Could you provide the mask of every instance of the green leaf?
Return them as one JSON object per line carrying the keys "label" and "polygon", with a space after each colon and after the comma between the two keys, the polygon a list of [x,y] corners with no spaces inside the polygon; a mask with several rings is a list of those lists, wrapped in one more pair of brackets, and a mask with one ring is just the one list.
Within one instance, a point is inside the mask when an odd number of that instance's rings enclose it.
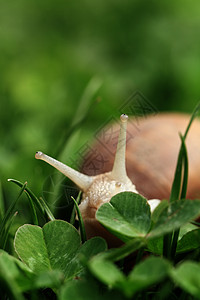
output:
{"label": "green leaf", "polygon": [[101,256],[94,257],[88,264],[89,268],[92,273],[96,277],[102,282],[108,286],[108,287],[117,289],[122,291],[127,297],[131,297],[137,292],[143,290],[151,285],[160,283],[166,276],[170,268],[170,264],[162,258],[156,257],[149,257],[144,261],[135,266],[128,276],[129,277],[125,277],[124,275],[114,263],[104,258],[100,255]]}
{"label": "green leaf", "polygon": [[114,263],[106,259],[100,256],[95,257],[89,262],[88,266],[91,272],[102,282],[110,287],[118,287],[119,283],[125,281],[125,277],[123,274],[117,267]]}
{"label": "green leaf", "polygon": [[[196,235],[192,241],[192,238],[193,234],[192,231],[196,231],[194,230],[199,228],[198,227],[189,223],[184,224],[186,225],[182,225],[182,226],[180,229],[178,245],[177,252],[184,252],[198,248],[198,238],[196,241]],[[152,253],[161,255],[163,252],[163,236],[160,236],[155,238],[149,239],[147,241],[148,251],[152,252]],[[199,242],[199,248],[200,246],[200,240]],[[190,234],[191,231],[191,235]]]}
{"label": "green leaf", "polygon": [[118,248],[113,248],[101,254],[101,256],[105,259],[107,259],[113,261],[118,261],[124,258],[138,250],[145,247],[146,245],[146,239],[144,238],[135,238],[127,242],[122,246]]}
{"label": "green leaf", "polygon": [[163,251],[163,236],[160,236],[155,238],[149,239],[147,241],[147,250],[151,252],[152,253],[159,255],[162,255]]}
{"label": "green leaf", "polygon": [[84,270],[84,262],[89,260],[94,255],[106,250],[107,246],[105,241],[101,237],[96,237],[86,242],[81,246],[79,232],[70,224],[60,220],[55,220],[45,224],[43,228],[33,225],[24,225],[19,228],[16,234],[14,243],[16,252],[23,262],[32,269],[35,273],[39,273],[47,271],[57,270],[61,271],[68,280],[77,276]]}
{"label": "green leaf", "polygon": [[173,231],[179,228],[186,223],[194,219],[199,216],[200,212],[200,200],[183,200],[179,201],[176,201],[171,203],[168,209],[166,208],[163,212],[159,217],[156,224],[148,235],[149,238],[152,238],[164,235],[165,234]]}
{"label": "green leaf", "polygon": [[41,273],[37,276],[23,263],[17,259],[12,256],[1,250],[0,253],[0,281],[7,285],[9,289],[14,292],[14,294],[18,295],[20,300],[21,293],[40,288],[59,288],[64,281],[64,277],[63,273],[58,270],[49,270]]}
{"label": "green leaf", "polygon": [[70,224],[66,222],[59,220],[55,220],[45,224],[43,228],[35,225],[24,225],[20,227],[16,233],[15,239],[14,243],[16,252],[23,262],[27,264],[35,273],[53,269],[57,269],[61,270],[65,274],[67,271],[67,267],[68,265],[75,255],[76,252],[80,246],[80,237],[78,231]]}
{"label": "green leaf", "polygon": [[64,275],[61,271],[57,270],[49,270],[38,274],[38,276],[36,276],[34,281],[33,283],[33,287],[36,289],[42,288],[46,288],[59,289],[63,283],[64,281]]}
{"label": "green leaf", "polygon": [[3,286],[8,288],[8,291],[12,294],[13,298],[18,300],[24,299],[23,295],[22,294],[23,292],[31,289],[32,288],[32,284],[34,277],[34,275],[30,269],[17,259],[11,256],[7,253],[2,250],[0,252],[0,280],[1,284],[3,281]]}
{"label": "green leaf", "polygon": [[151,218],[152,223],[155,223],[153,224],[157,223],[158,220],[160,216],[167,207],[168,209],[169,203],[167,200],[162,200],[160,203],[155,209],[152,213]]}
{"label": "green leaf", "polygon": [[182,263],[180,266],[175,269],[171,270],[170,274],[172,278],[176,284],[187,292],[196,297],[200,300],[200,267],[199,263],[197,263],[190,261],[189,261]]}
{"label": "green leaf", "polygon": [[91,279],[89,280],[79,280],[68,282],[67,283],[61,290],[58,300],[65,300],[69,299],[80,300],[109,300],[113,299],[118,300],[124,300],[124,297],[117,291],[108,290],[108,289],[97,284],[97,282]]}
{"label": "green leaf", "polygon": [[107,249],[107,245],[104,239],[99,237],[95,237],[91,239],[90,239],[81,246],[74,257],[68,265],[68,266],[65,276],[66,274],[67,279],[70,279],[76,277],[84,270],[84,266],[89,260],[91,258],[99,253],[104,251]]}
{"label": "green leaf", "polygon": [[123,291],[127,296],[131,296],[135,294],[137,292],[143,290],[151,285],[160,283],[167,275],[168,272],[170,268],[170,264],[167,261],[162,258],[156,257],[149,257],[147,259],[135,266],[136,267],[132,270],[127,279],[122,285],[121,287]]}
{"label": "green leaf", "polygon": [[190,222],[188,223],[187,223],[180,228],[179,239],[179,240],[186,234],[191,231],[199,228],[200,227],[193,224],[192,223],[194,222]]}
{"label": "green leaf", "polygon": [[180,253],[190,251],[195,249],[200,248],[200,229],[196,229],[191,231],[190,231],[183,236],[179,241],[177,247],[177,252]]}
{"label": "green leaf", "polygon": [[132,192],[122,192],[112,197],[111,201],[102,205],[98,210],[96,214],[97,220],[112,233],[123,241],[127,241],[135,237],[142,237],[146,235],[149,230],[150,226],[150,207],[148,204],[146,199],[140,195]]}

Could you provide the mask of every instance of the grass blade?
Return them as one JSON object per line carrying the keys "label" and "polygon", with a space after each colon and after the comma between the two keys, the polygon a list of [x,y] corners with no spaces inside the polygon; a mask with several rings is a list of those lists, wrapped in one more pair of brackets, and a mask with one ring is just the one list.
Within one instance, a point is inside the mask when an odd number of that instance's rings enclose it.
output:
{"label": "grass blade", "polygon": [[197,116],[200,110],[200,101],[195,108],[190,119],[189,123],[187,127],[184,135],[184,139],[185,139],[192,124],[192,123]]}
{"label": "grass blade", "polygon": [[82,243],[83,243],[87,240],[86,235],[84,223],[79,209],[78,205],[76,201],[73,197],[71,197],[74,202],[78,217],[79,221],[80,231]]}
{"label": "grass blade", "polygon": [[[200,110],[200,103],[198,103],[193,112],[188,125],[183,136],[184,142],[184,144],[182,141],[181,146],[179,152],[176,168],[173,182],[171,192],[169,201],[171,202],[174,201],[178,200],[181,192],[181,185],[182,171],[182,167],[184,163],[184,159],[185,153],[183,148],[185,147],[185,140],[189,131],[190,127],[191,127],[192,123],[199,112]],[[185,182],[184,183],[185,185]]]}
{"label": "grass blade", "polygon": [[[181,192],[180,199],[182,199],[186,198],[187,187],[188,181],[188,156],[186,147],[185,143],[185,139],[184,137],[180,135],[181,140],[182,144],[181,143],[182,153],[182,160],[184,172],[182,182],[182,188]],[[173,260],[175,257],[178,240],[180,229],[179,229],[175,231],[174,230],[173,238],[172,238],[170,258]]]}
{"label": "grass blade", "polygon": [[[44,209],[39,200],[34,194],[27,186],[25,189],[26,191],[29,195],[39,210],[41,214],[45,217],[45,213]],[[9,182],[12,182],[21,187],[24,185],[19,181],[14,179],[8,179]]]}
{"label": "grass blade", "polygon": [[[75,205],[74,205],[71,215],[70,222],[73,226],[74,225],[76,216],[76,209]],[[80,204],[81,200],[81,193],[83,192],[80,191],[77,197],[76,202],[78,205]]]}
{"label": "grass blade", "polygon": [[80,124],[84,121],[91,109],[91,103],[94,98],[94,97],[101,86],[102,85],[102,81],[98,78],[96,77],[92,77],[86,87],[84,91],[75,114],[74,117],[72,124],[72,126],[75,126],[76,124]]}
{"label": "grass blade", "polygon": [[62,136],[61,142],[60,143],[54,155],[55,157],[59,157],[67,146],[69,138],[73,135],[76,130],[81,128],[81,124],[86,120],[89,114],[97,103],[97,101],[93,101],[95,96],[97,93],[102,84],[102,82],[99,78],[93,77],[92,77],[85,89],[81,98],[77,109],[72,120],[71,124],[67,129]]}
{"label": "grass blade", "polygon": [[4,202],[3,191],[1,181],[0,182],[0,222],[1,222],[4,216],[5,209],[4,206]]}
{"label": "grass blade", "polygon": [[51,221],[55,220],[55,218],[53,214],[48,206],[42,197],[39,198],[39,199],[42,206],[44,210],[44,212],[49,220]]}
{"label": "grass blade", "polygon": [[[172,185],[171,193],[170,195],[169,202],[177,201],[186,197],[187,188],[188,176],[188,160],[187,151],[185,143],[186,138],[193,121],[199,112],[200,108],[200,103],[198,103],[193,112],[188,125],[183,136],[180,133],[181,142],[181,146],[179,151],[177,163],[174,178]],[[179,233],[179,229],[173,233],[168,234],[164,236],[163,255],[168,258],[174,257],[175,255],[177,243]]]}
{"label": "grass blade", "polygon": [[26,195],[29,201],[30,206],[31,210],[32,217],[33,223],[34,225],[38,225],[39,224],[38,221],[36,210],[33,202],[29,194],[26,192]]}
{"label": "grass blade", "polygon": [[27,183],[26,181],[22,186],[18,196],[15,201],[12,202],[7,211],[0,225],[0,241],[2,237],[2,233],[5,231],[7,222],[8,222],[12,214],[16,204],[24,191],[26,187]]}
{"label": "grass blade", "polygon": [[182,183],[182,187],[180,199],[182,199],[186,198],[187,187],[188,183],[188,157],[187,150],[185,142],[185,138],[184,137],[180,135],[182,143],[183,153],[183,161],[184,173]]}
{"label": "grass blade", "polygon": [[[42,198],[38,199],[35,195],[29,188],[25,187],[25,191],[27,195],[28,194],[31,199],[36,206],[37,207],[44,218],[50,220],[55,220],[55,219],[52,213],[49,208],[45,202]],[[9,179],[8,181],[12,182],[16,184],[21,187],[23,184],[21,182],[14,179]],[[36,216],[34,216],[34,220],[36,221]]]}
{"label": "grass blade", "polygon": [[10,228],[14,220],[18,213],[19,212],[15,212],[13,216],[10,217],[7,223],[6,229],[5,230],[2,236],[2,242],[3,242],[1,246],[2,249],[5,249],[9,233]]}

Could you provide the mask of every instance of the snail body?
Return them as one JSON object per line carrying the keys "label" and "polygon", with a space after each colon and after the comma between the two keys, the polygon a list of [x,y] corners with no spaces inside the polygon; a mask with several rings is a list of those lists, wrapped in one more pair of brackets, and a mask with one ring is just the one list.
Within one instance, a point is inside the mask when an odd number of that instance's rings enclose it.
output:
{"label": "snail body", "polygon": [[[160,200],[169,198],[174,173],[180,144],[180,140],[178,136],[178,132],[184,132],[189,120],[189,115],[168,113],[145,118],[137,119],[137,127],[134,119],[130,120],[127,128],[127,115],[121,115],[120,120],[120,130],[118,139],[117,148],[115,156],[112,155],[114,146],[111,140],[106,147],[100,138],[95,146],[104,158],[106,163],[101,166],[98,170],[100,174],[94,174],[94,170],[87,168],[88,162],[88,157],[92,158],[90,153],[86,157],[82,167],[83,173],[77,171],[41,152],[36,152],[35,158],[43,160],[57,169],[74,182],[83,192],[82,201],[79,206],[84,222],[88,238],[98,235],[102,236],[107,240],[109,245],[115,246],[121,243],[97,222],[95,217],[97,209],[104,203],[109,202],[112,197],[116,194],[125,191],[130,191],[135,193],[139,193],[147,198],[152,212],[160,202]],[[198,177],[200,173],[200,152],[198,147],[200,135],[200,122],[195,120],[189,133],[186,143],[188,150],[190,169],[189,175],[188,194],[189,198],[194,198],[200,194],[200,182]],[[127,131],[132,138],[126,139]],[[115,131],[117,124],[112,129]],[[82,174],[88,172],[88,175]]]}

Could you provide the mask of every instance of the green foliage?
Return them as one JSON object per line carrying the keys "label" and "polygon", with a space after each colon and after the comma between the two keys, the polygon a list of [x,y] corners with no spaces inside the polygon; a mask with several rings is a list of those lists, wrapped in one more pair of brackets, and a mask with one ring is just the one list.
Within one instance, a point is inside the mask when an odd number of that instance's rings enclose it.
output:
{"label": "green foliage", "polygon": [[[119,114],[120,108],[132,93],[139,89],[158,110],[172,110],[187,111],[200,95],[200,62],[199,58],[200,46],[200,5],[198,0],[191,1],[146,1],[145,6],[142,1],[93,1],[85,0],[78,2],[60,0],[56,1],[10,0],[0,2],[0,118],[1,122],[0,131],[0,248],[5,250],[0,250],[0,300],[51,299],[99,300],[152,299],[200,299],[200,233],[199,224],[192,226],[189,222],[200,215],[199,200],[184,200],[187,187],[188,165],[185,141],[190,124],[181,139],[181,144],[170,202],[163,201],[151,215],[146,199],[132,193],[121,193],[99,209],[97,216],[100,222],[113,234],[124,242],[121,247],[107,250],[105,241],[98,237],[85,241],[83,226],[80,235],[76,228],[75,214],[70,212],[74,202],[66,203],[66,195],[60,199],[62,176],[55,181],[48,175],[52,172],[49,166],[35,163],[33,158],[35,151],[40,149],[72,165],[81,160],[80,148],[93,138],[101,125],[106,119]],[[21,181],[11,180],[20,187],[19,193],[5,180],[11,176]],[[45,197],[45,190],[49,194],[48,203]],[[59,219],[70,220],[73,225]],[[100,96],[102,101],[95,106]],[[28,179],[29,185],[23,183]]]}
{"label": "green foliage", "polygon": [[123,193],[119,193],[112,198],[110,202],[102,205],[99,209],[96,215],[98,221],[114,234],[124,241],[127,241],[135,237],[145,236],[149,230],[151,222],[150,215],[150,208],[148,204],[146,199],[140,195],[130,192],[125,192]]}
{"label": "green foliage", "polygon": [[160,282],[167,276],[170,266],[168,262],[161,258],[157,257],[150,257],[135,266],[135,267],[126,278],[121,271],[110,261],[102,259],[97,257],[91,260],[89,267],[92,273],[102,282],[110,287],[115,288],[122,291],[127,297],[131,297],[137,292],[146,288],[154,284],[158,284]]}
{"label": "green foliage", "polygon": [[15,249],[18,255],[22,261],[26,263],[29,268],[35,272],[39,272],[47,270],[60,268],[65,274],[67,265],[72,259],[78,249],[80,245],[80,240],[79,235],[75,228],[68,224],[63,221],[56,220],[48,223],[42,228],[37,226],[31,225],[24,225],[18,229],[16,233],[15,244]]}
{"label": "green foliage", "polygon": [[[81,238],[77,230],[71,224],[61,220],[54,220],[47,223],[42,227],[28,224],[19,227],[16,233],[14,243],[16,252],[21,261],[2,251],[0,257],[0,264],[2,271],[0,279],[4,282],[10,294],[17,299],[24,299],[24,292],[34,293],[41,293],[40,289],[45,288],[52,289],[59,299],[67,299],[70,295],[79,299],[92,299],[92,295],[98,299],[102,296],[106,299],[119,290],[118,299],[131,298],[135,295],[139,295],[150,288],[155,297],[158,292],[157,287],[165,287],[165,281],[169,280],[191,295],[197,296],[199,291],[198,276],[194,283],[195,272],[199,271],[199,262],[180,262],[178,256],[191,254],[195,251],[200,250],[199,229],[193,225],[187,225],[190,220],[200,215],[200,201],[180,200],[167,205],[161,203],[151,220],[150,210],[146,199],[132,192],[124,192],[112,197],[108,211],[108,205],[102,205],[97,216],[102,224],[125,243],[122,247],[106,250],[106,243],[102,238],[96,237],[81,244]],[[174,261],[169,261],[161,256],[156,256],[162,253],[163,247],[162,240],[166,233],[171,233],[182,227],[181,237],[178,241]],[[128,264],[129,271],[124,272],[126,267],[126,259],[131,259],[131,268]],[[143,257],[144,250],[151,253],[151,256]],[[144,218],[144,222],[140,224],[139,211]],[[124,228],[130,229],[127,235]],[[136,250],[139,256],[135,258]],[[92,279],[92,274],[97,280]],[[116,223],[122,225],[116,227]],[[174,293],[172,288],[170,293]]]}
{"label": "green foliage", "polygon": [[66,284],[61,290],[61,292],[58,298],[60,300],[74,299],[79,300],[94,300],[92,299],[99,300],[103,300],[101,299],[108,300],[113,299],[120,300],[124,300],[124,297],[114,290],[106,289],[98,284],[93,280],[89,279],[85,280],[80,280],[72,281]]}
{"label": "green foliage", "polygon": [[27,184],[27,182],[26,181],[23,185],[22,183],[21,189],[18,196],[14,202],[13,200],[13,202],[10,206],[2,219],[1,223],[0,224],[0,248],[5,248],[7,240],[9,230],[12,223],[14,216],[15,218],[16,213],[14,214],[13,215],[15,207],[18,201],[25,189]]}
{"label": "green foliage", "polygon": [[[124,300],[129,299],[200,299],[200,228],[198,223],[192,224],[190,223],[200,216],[200,199],[189,200],[185,198],[187,186],[188,170],[187,150],[185,144],[185,139],[190,126],[199,108],[199,105],[194,112],[184,135],[181,139],[181,143],[170,200],[161,202],[152,214],[147,199],[138,194],[131,192],[123,192],[116,195],[109,202],[102,205],[96,213],[96,217],[102,226],[122,242],[122,247],[107,249],[106,241],[100,237],[95,237],[86,241],[83,221],[78,206],[80,194],[74,204],[71,215],[71,223],[63,220],[56,219],[44,199],[37,197],[27,186],[27,182],[23,183],[15,180],[10,180],[20,187],[19,194],[8,208],[4,211],[4,200],[1,196],[0,211],[0,247],[5,250],[0,250],[0,299],[4,300],[47,299],[55,299],[62,300],[73,299],[77,300],[108,299]],[[12,232],[12,226],[19,200],[24,192],[28,196],[33,224],[25,224],[18,226],[13,239]],[[75,222],[75,208],[79,219],[80,233],[77,229],[77,222]]]}
{"label": "green foliage", "polygon": [[59,270],[63,272],[65,278],[78,276],[82,267],[79,263],[78,257],[84,256],[87,259],[96,253],[96,252],[105,250],[105,242],[99,238],[95,238],[83,244],[80,249],[81,240],[78,231],[69,223],[59,220],[54,221],[51,221],[45,224],[43,228],[33,225],[24,225],[17,230],[14,243],[16,252],[20,258],[34,273],[38,273],[49,270]]}
{"label": "green foliage", "polygon": [[166,233],[171,232],[179,228],[188,222],[194,219],[199,216],[200,212],[200,200],[193,200],[195,201],[187,200],[182,200],[173,203],[168,206],[159,217],[153,228],[149,234],[149,237],[155,237],[160,236]]}
{"label": "green foliage", "polygon": [[[84,224],[83,219],[80,212],[78,204],[80,196],[80,195],[79,193],[78,201],[76,201],[72,196],[72,201],[73,199],[75,209],[77,212],[78,217],[79,221],[80,231],[81,237],[83,244],[86,240],[86,234]],[[71,219],[70,220],[71,222]]]}
{"label": "green foliage", "polygon": [[176,269],[172,269],[170,273],[176,284],[180,286],[182,288],[187,292],[191,294],[195,297],[199,299],[200,299],[200,264],[190,261],[185,261],[179,266]]}

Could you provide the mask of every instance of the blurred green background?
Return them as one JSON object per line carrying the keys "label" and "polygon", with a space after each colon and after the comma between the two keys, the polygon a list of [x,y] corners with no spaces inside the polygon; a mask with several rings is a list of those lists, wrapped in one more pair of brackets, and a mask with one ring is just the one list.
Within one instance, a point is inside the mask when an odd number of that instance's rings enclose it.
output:
{"label": "blurred green background", "polygon": [[[118,115],[118,109],[133,92],[140,90],[158,111],[171,110],[191,112],[199,99],[200,91],[200,4],[198,0],[190,1],[154,0],[150,1],[128,0],[94,1],[90,0],[70,1],[7,0],[0,2],[0,139],[0,175],[4,196],[7,202],[11,201],[19,189],[5,180],[9,178],[15,178],[23,182],[27,180],[30,188],[38,195],[43,191],[46,178],[55,171],[45,164],[34,159],[35,150],[41,150],[66,162],[79,159],[76,149],[94,136],[94,132],[112,115]],[[80,129],[72,134],[68,140],[71,126],[84,116],[87,111],[87,116]],[[95,99],[102,99],[94,105]]]}

